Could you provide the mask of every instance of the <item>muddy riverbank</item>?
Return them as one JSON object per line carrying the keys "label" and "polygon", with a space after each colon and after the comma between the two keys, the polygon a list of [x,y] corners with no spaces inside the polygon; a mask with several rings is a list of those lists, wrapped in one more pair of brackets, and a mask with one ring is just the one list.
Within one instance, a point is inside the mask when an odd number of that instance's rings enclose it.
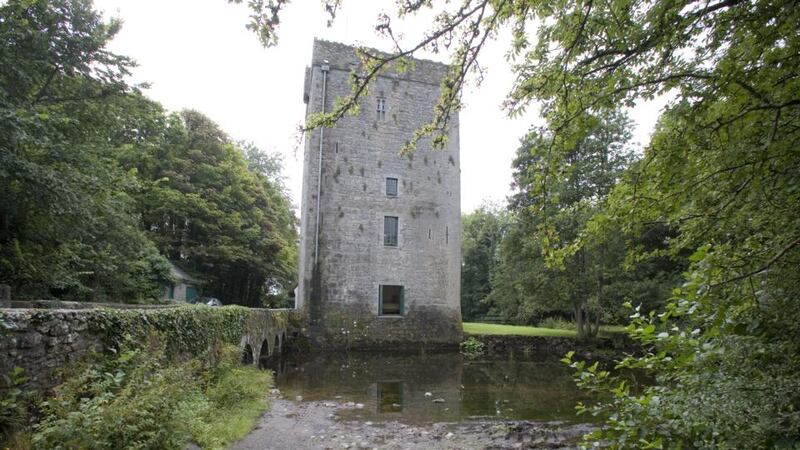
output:
{"label": "muddy riverbank", "polygon": [[355,420],[347,420],[351,412],[364,408],[360,403],[332,401],[306,401],[300,398],[286,399],[279,393],[273,392],[271,409],[260,418],[257,427],[244,439],[228,448],[234,450],[281,449],[496,449],[545,448],[549,449],[574,448],[582,435],[590,431],[591,425],[556,422],[539,422],[519,420],[473,420],[447,423],[441,422],[411,425],[392,420],[379,422]]}

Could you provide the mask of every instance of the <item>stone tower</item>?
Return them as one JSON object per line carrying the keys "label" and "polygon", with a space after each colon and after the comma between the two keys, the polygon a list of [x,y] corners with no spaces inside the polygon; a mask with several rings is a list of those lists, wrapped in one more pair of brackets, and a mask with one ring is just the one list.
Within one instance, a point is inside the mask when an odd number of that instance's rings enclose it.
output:
{"label": "stone tower", "polygon": [[[422,141],[413,156],[400,157],[400,149],[416,129],[429,122],[440,91],[440,82],[448,66],[418,59],[412,69],[401,73],[390,70],[378,78],[361,104],[359,115],[343,117],[334,127],[309,132],[305,139],[301,223],[300,275],[297,304],[308,313],[312,338],[320,344],[333,346],[402,348],[396,344],[453,345],[461,340],[460,285],[460,186],[458,117],[453,117],[449,142],[444,150],[431,150],[430,141]],[[311,67],[306,69],[304,95],[308,115],[329,110],[336,100],[350,93],[349,74],[359,64],[353,47],[315,39]]]}

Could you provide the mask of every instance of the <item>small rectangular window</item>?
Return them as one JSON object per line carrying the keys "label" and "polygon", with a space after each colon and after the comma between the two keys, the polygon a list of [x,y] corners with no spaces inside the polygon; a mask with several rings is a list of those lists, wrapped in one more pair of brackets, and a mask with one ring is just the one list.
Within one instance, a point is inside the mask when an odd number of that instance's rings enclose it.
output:
{"label": "small rectangular window", "polygon": [[384,98],[378,98],[377,101],[377,116],[378,120],[383,120],[385,119],[386,107],[386,102]]}
{"label": "small rectangular window", "polygon": [[396,178],[386,178],[386,195],[392,197],[396,197],[398,194],[398,179]]}
{"label": "small rectangular window", "polygon": [[398,217],[388,216],[384,216],[384,246],[398,246]]}
{"label": "small rectangular window", "polygon": [[404,315],[404,287],[396,285],[379,285],[379,307],[380,315]]}

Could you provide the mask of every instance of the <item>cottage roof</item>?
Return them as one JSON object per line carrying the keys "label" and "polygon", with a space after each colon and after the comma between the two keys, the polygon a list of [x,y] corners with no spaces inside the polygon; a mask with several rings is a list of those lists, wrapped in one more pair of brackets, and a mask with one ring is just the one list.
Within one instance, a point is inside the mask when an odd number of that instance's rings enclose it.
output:
{"label": "cottage roof", "polygon": [[170,262],[170,270],[172,277],[179,281],[185,282],[198,283],[200,282],[200,280],[190,275],[184,270],[179,267],[174,263]]}

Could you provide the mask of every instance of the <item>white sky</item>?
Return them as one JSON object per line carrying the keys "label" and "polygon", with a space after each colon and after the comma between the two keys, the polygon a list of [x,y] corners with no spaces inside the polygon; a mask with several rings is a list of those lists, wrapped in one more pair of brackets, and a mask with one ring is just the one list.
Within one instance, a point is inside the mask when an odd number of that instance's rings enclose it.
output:
{"label": "white sky", "polygon": [[[140,66],[134,70],[133,81],[152,83],[146,95],[174,111],[186,108],[199,110],[216,122],[235,139],[253,141],[261,148],[284,155],[285,173],[295,206],[299,206],[302,178],[302,147],[297,146],[297,126],[304,120],[305,107],[302,98],[304,68],[309,64],[314,37],[351,44],[358,43],[386,50],[390,45],[375,33],[373,27],[380,10],[392,11],[394,1],[346,0],[332,28],[326,28],[327,18],[319,0],[294,0],[282,14],[278,46],[264,50],[253,32],[245,29],[248,18],[248,8],[218,0],[95,0],[95,6],[109,17],[120,17],[124,22],[122,30],[110,46],[113,51],[134,58]],[[521,137],[537,119],[535,109],[523,118],[509,119],[499,107],[513,79],[504,57],[506,38],[486,47],[481,63],[488,68],[487,78],[479,89],[469,88],[463,96],[467,105],[460,115],[461,130],[462,212],[470,212],[486,201],[503,201],[510,191],[511,163]],[[663,102],[636,107],[631,115],[638,125],[634,135],[636,141],[646,143]],[[411,18],[402,29],[411,37],[425,28],[424,18]],[[431,58],[446,62],[443,56]]]}

